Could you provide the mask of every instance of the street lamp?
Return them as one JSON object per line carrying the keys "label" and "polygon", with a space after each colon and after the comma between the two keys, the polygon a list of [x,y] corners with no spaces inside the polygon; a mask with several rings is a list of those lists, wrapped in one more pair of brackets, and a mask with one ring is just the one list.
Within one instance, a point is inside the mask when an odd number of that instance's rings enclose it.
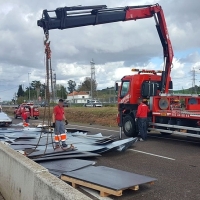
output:
{"label": "street lamp", "polygon": [[28,73],[28,79],[29,91],[29,103],[30,101],[30,85],[29,78],[29,74],[30,74],[32,73]]}

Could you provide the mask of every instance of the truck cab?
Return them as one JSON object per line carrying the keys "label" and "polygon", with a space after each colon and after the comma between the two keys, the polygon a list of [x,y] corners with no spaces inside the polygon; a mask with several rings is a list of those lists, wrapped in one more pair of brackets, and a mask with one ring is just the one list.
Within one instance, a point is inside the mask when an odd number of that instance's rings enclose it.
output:
{"label": "truck cab", "polygon": [[[119,106],[123,106],[122,124],[125,135],[129,137],[132,136],[137,136],[138,134],[137,127],[135,122],[135,118],[137,110],[138,105],[137,102],[138,98],[143,98],[144,101],[148,106],[149,104],[150,97],[158,96],[161,90],[162,85],[161,84],[161,75],[162,71],[132,69],[133,72],[137,72],[137,74],[125,76],[121,79],[121,85],[119,89],[118,96],[118,102]],[[120,115],[118,115],[117,119],[118,125],[120,121]],[[172,83],[170,78],[170,83],[169,88],[172,89]],[[118,88],[117,84],[115,88]]]}

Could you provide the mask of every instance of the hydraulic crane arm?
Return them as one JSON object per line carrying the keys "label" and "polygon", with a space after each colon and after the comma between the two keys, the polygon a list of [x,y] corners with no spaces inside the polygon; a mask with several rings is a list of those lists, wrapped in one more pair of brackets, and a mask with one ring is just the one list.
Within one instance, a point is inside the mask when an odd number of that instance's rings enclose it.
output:
{"label": "hydraulic crane arm", "polygon": [[[164,58],[164,69],[162,74],[161,85],[160,90],[167,93],[169,88],[170,75],[173,56],[173,51],[167,28],[163,11],[160,5],[157,4],[153,5],[133,6],[114,8],[109,8],[105,5],[89,6],[82,6],[68,7],[58,8],[52,11],[43,10],[42,19],[38,20],[37,24],[44,29],[44,33],[48,35],[48,31],[52,29],[65,29],[78,27],[85,26],[103,24],[124,21],[134,20],[147,18],[154,17],[156,22],[156,26],[161,42],[163,48]],[[55,17],[50,17],[49,12],[55,12]]]}

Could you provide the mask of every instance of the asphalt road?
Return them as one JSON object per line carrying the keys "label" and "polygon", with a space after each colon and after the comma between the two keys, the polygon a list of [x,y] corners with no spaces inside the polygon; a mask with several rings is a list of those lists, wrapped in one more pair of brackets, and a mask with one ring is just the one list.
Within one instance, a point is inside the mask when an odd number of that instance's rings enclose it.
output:
{"label": "asphalt road", "polygon": [[[149,133],[148,141],[135,143],[130,149],[122,153],[114,152],[103,154],[103,156],[96,159],[97,165],[101,166],[102,165],[135,173],[152,177],[157,179],[154,185],[141,185],[138,191],[134,191],[128,190],[123,193],[123,196],[119,197],[110,196],[111,199],[122,200],[131,200],[135,199],[140,200],[196,200],[200,199],[200,140],[181,138],[183,137],[175,137],[171,136],[165,137],[155,133]],[[110,128],[92,125],[71,124],[67,126],[69,127],[87,130],[94,134],[100,132],[104,135],[119,135],[119,132],[117,128]],[[18,119],[13,122],[18,123],[22,121]],[[38,121],[34,120],[32,122],[36,123]]]}

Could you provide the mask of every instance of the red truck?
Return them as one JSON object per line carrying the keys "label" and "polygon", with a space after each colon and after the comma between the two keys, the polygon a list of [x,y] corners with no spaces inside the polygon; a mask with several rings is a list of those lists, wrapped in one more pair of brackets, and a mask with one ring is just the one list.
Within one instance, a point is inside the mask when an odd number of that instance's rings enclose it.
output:
{"label": "red truck", "polygon": [[22,103],[22,104],[15,108],[14,115],[14,116],[17,120],[18,117],[21,117],[22,112],[24,112],[25,111],[28,117],[29,118],[33,118],[38,119],[39,115],[39,111],[37,106],[33,106],[35,105],[32,103]]}
{"label": "red truck", "polygon": [[[125,76],[121,79],[121,85],[118,94],[118,107],[119,113],[117,119],[120,129],[124,131],[125,135],[129,137],[134,137],[138,135],[137,125],[135,122],[135,115],[138,107],[137,102],[138,97],[143,98],[148,105],[151,111],[149,115],[149,123],[146,125],[150,125],[149,130],[159,131],[163,134],[174,134],[200,138],[200,97],[197,95],[175,95],[169,91],[173,89],[173,86],[170,75],[172,66],[173,55],[173,51],[166,24],[164,14],[162,8],[158,3],[153,5],[131,6],[113,8],[109,8],[105,5],[87,6],[62,7],[55,10],[55,16],[51,17],[48,10],[43,10],[42,18],[37,22],[38,26],[42,27],[46,36],[49,36],[49,30],[56,29],[65,29],[93,25],[112,23],[114,22],[135,20],[153,17],[155,19],[156,27],[163,48],[164,66],[162,71],[133,69],[137,74]],[[116,82],[116,89],[118,90],[118,85]]]}

